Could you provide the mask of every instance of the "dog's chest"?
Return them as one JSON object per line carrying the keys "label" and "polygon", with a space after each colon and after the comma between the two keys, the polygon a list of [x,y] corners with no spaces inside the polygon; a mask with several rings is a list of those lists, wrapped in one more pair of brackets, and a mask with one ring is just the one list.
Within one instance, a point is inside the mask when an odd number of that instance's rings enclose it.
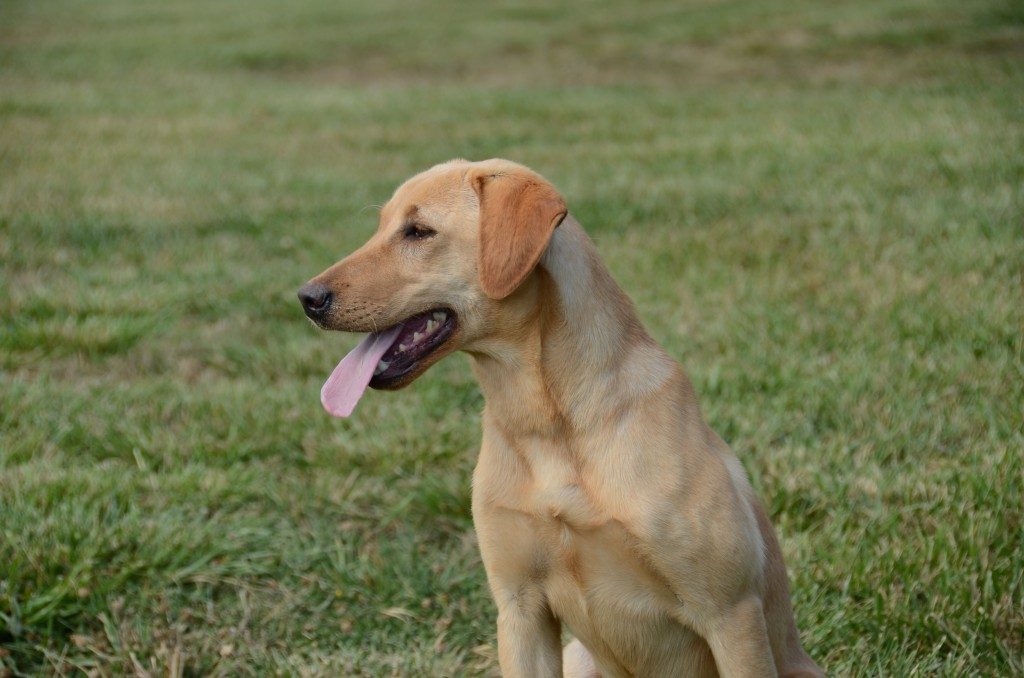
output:
{"label": "dog's chest", "polygon": [[488,536],[482,543],[492,562],[500,561],[505,572],[509,560],[521,559],[529,568],[509,568],[514,572],[530,571],[530,582],[511,580],[504,584],[513,591],[526,584],[540,585],[553,613],[579,638],[589,640],[594,647],[603,647],[630,666],[659,642],[678,643],[680,630],[667,621],[679,603],[648,555],[648,547],[634,526],[639,510],[626,515],[616,511],[600,490],[614,484],[615,477],[588,475],[586,466],[575,462],[569,451],[544,440],[486,450],[474,481],[475,500],[483,504],[474,509],[475,519]]}
{"label": "dog's chest", "polygon": [[597,478],[587,472],[568,449],[553,442],[541,440],[530,444],[517,445],[514,449],[518,468],[508,468],[496,474],[505,478],[516,477],[520,482],[504,486],[499,503],[505,508],[532,518],[537,536],[546,543],[541,547],[554,552],[576,549],[596,539],[603,542],[611,531],[623,538],[628,537],[620,516],[614,514],[595,488],[606,484],[606,480]]}
{"label": "dog's chest", "polygon": [[526,514],[554,529],[567,528],[576,531],[592,529],[613,519],[589,487],[588,479],[583,473],[568,451],[554,444],[541,442],[534,445],[525,445],[519,448],[528,480],[518,487],[518,491],[508,497],[515,510]]}
{"label": "dog's chest", "polygon": [[652,606],[674,605],[676,600],[663,579],[650,564],[643,541],[630,528],[630,520],[610,510],[593,487],[594,479],[581,474],[571,464],[556,459],[534,466],[529,491],[521,493],[519,510],[531,516],[541,562],[546,562],[545,573],[548,587],[557,590],[548,592],[569,606],[604,607],[601,592],[614,591],[613,600],[607,601],[610,606],[617,606],[624,591],[631,591],[631,600],[650,600]]}
{"label": "dog's chest", "polygon": [[539,504],[547,509],[547,516],[537,512],[535,522],[543,571],[536,573],[551,611],[572,633],[591,647],[596,647],[607,668],[618,666],[623,674],[640,675],[635,669],[643,664],[644,658],[658,655],[660,646],[678,644],[688,632],[670,620],[680,604],[666,580],[653,566],[644,543],[633,534],[622,520],[608,514],[592,501],[581,487],[572,484],[545,492]]}

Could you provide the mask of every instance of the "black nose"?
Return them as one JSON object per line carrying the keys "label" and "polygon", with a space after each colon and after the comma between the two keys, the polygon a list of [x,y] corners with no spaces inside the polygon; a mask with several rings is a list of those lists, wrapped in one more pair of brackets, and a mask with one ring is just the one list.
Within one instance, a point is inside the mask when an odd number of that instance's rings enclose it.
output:
{"label": "black nose", "polygon": [[326,312],[330,305],[332,298],[332,292],[325,286],[318,283],[308,283],[298,290],[298,297],[302,305],[307,316],[313,319],[319,318]]}

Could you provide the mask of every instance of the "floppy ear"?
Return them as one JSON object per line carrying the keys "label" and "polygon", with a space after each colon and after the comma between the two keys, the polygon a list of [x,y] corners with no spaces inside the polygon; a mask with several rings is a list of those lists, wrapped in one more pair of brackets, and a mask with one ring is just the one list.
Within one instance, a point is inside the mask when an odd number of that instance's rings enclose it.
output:
{"label": "floppy ear", "polygon": [[489,297],[499,300],[508,296],[523,282],[536,265],[547,246],[553,232],[567,214],[565,202],[553,186],[538,175],[519,169],[512,169],[504,172],[482,174],[472,180],[480,205],[480,224],[479,275],[482,288]]}

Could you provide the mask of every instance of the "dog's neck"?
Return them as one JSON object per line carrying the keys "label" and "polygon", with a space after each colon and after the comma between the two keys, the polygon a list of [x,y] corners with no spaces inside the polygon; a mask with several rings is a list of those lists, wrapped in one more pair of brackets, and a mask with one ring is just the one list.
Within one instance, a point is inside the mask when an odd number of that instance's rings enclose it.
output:
{"label": "dog's neck", "polygon": [[498,424],[508,435],[563,435],[567,432],[582,431],[621,415],[624,409],[641,397],[658,390],[679,368],[647,335],[631,303],[600,260],[595,246],[570,214],[555,231],[537,269],[509,301],[516,307],[515,321],[479,349],[471,352],[475,371],[490,409],[506,414]]}

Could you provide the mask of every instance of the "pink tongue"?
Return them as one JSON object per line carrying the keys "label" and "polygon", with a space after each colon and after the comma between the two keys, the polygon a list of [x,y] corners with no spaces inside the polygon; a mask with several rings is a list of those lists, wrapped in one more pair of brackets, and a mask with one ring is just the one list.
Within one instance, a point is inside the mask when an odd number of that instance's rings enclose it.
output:
{"label": "pink tongue", "polygon": [[323,386],[321,392],[321,402],[327,412],[336,417],[346,417],[350,415],[367,387],[372,377],[378,362],[394,341],[401,329],[400,325],[381,334],[373,333],[368,335],[339,363]]}

